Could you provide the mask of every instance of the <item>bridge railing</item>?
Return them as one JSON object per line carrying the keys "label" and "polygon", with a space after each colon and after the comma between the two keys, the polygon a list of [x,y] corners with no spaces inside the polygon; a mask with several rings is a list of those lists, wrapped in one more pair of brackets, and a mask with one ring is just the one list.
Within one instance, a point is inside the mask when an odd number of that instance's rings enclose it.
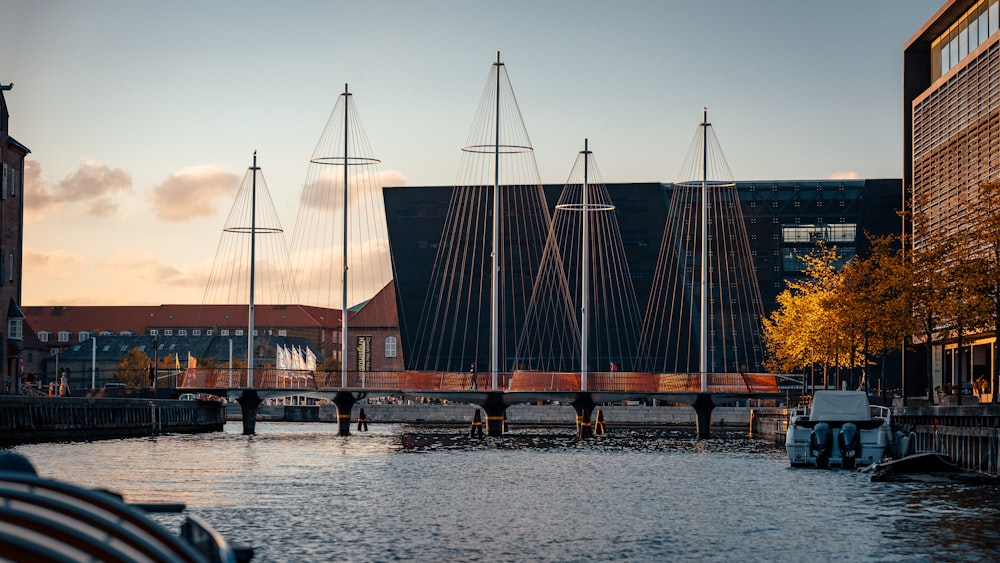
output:
{"label": "bridge railing", "polygon": [[[343,386],[343,374],[338,371],[283,370],[271,368],[254,369],[252,384],[247,385],[248,370],[221,368],[188,368],[178,388],[203,389],[227,389],[240,388],[321,390],[344,389],[419,391],[435,391],[492,390],[492,374],[485,372],[401,371],[347,372],[347,386]],[[612,371],[587,373],[586,391],[599,392],[646,393],[696,393],[701,391],[701,376],[697,373],[678,373],[668,374]],[[581,376],[579,372],[554,372],[517,371],[498,373],[498,390],[515,391],[571,392],[581,390]],[[740,393],[779,393],[776,376],[756,373],[707,373],[708,392]]]}

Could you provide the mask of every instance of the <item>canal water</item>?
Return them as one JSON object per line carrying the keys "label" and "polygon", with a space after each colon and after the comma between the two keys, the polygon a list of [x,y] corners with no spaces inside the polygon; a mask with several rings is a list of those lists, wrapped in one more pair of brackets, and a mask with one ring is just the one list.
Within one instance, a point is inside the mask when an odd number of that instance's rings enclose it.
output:
{"label": "canal water", "polygon": [[[899,561],[995,560],[1000,552],[1000,487],[979,485],[871,482],[865,473],[790,469],[783,451],[740,433],[720,434],[706,442],[693,440],[693,430],[612,430],[609,435],[578,443],[568,430],[520,429],[501,438],[470,440],[461,428],[435,429],[380,425],[345,438],[337,436],[335,425],[258,422],[256,437],[242,437],[240,423],[228,423],[225,432],[194,436],[168,436],[87,443],[35,444],[13,448],[31,459],[42,476],[118,491],[130,502],[181,502],[228,537],[254,546],[257,561],[529,561],[635,560],[780,561],[820,560]],[[179,528],[180,515],[157,515],[169,528]]]}

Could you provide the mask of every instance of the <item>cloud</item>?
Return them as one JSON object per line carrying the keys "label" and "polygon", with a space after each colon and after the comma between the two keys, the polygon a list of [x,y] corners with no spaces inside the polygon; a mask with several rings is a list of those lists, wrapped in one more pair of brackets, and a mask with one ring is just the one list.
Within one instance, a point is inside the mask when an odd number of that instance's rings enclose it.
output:
{"label": "cloud", "polygon": [[[311,174],[304,187],[299,204],[305,209],[316,209],[324,211],[342,209],[342,182],[343,168],[334,166],[321,166],[318,173]],[[348,171],[358,173],[348,175],[348,185],[350,189],[350,206],[359,207],[359,203],[376,198],[377,204],[381,208],[382,197],[381,188],[405,186],[408,180],[401,172],[394,170],[380,171],[370,175],[363,167],[351,167],[358,169]]]}
{"label": "cloud", "polygon": [[850,170],[848,171],[837,171],[831,174],[831,179],[839,180],[858,179],[860,178],[859,174],[855,171]]}
{"label": "cloud", "polygon": [[41,164],[34,160],[26,159],[24,165],[24,200],[25,222],[32,222],[43,218],[46,212],[55,205],[56,201],[52,194],[48,192],[47,186],[41,176]]}
{"label": "cloud", "polygon": [[31,159],[25,161],[25,204],[27,221],[35,221],[61,212],[66,204],[73,204],[74,209],[82,208],[84,214],[93,216],[102,217],[113,215],[117,210],[119,205],[115,200],[115,196],[132,191],[132,177],[122,169],[112,168],[96,160],[88,158],[83,160],[75,172],[68,175],[58,182],[50,189],[48,185],[42,178],[41,164]]}
{"label": "cloud", "polygon": [[23,266],[24,272],[50,279],[70,279],[85,266],[86,262],[84,258],[62,249],[46,251],[30,247],[26,247],[23,252]]}
{"label": "cloud", "polygon": [[164,263],[157,256],[132,248],[124,248],[112,255],[96,260],[60,249],[48,251],[26,248],[25,253],[23,303],[35,305],[106,305],[184,303],[201,303],[207,279],[208,263]]}
{"label": "cloud", "polygon": [[240,178],[237,173],[219,168],[213,165],[204,165],[185,168],[173,174],[153,189],[152,204],[156,214],[164,220],[182,222],[196,217],[211,216],[217,213],[219,200],[226,201],[231,200],[238,187]]}

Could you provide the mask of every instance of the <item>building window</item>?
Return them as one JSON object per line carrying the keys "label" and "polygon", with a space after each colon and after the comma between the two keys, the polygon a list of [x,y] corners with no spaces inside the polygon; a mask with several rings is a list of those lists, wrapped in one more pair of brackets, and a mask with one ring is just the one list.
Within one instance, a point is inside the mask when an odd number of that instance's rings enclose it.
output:
{"label": "building window", "polygon": [[385,358],[395,358],[397,353],[397,341],[394,336],[390,336],[385,338]]}
{"label": "building window", "polygon": [[69,342],[71,335],[70,331],[59,331],[58,336],[58,342]]}
{"label": "building window", "polygon": [[205,332],[207,336],[212,336],[214,332],[214,329],[207,329]]}
{"label": "building window", "polygon": [[17,168],[11,168],[11,174],[10,193],[12,197],[16,197],[18,191],[20,187],[19,184],[19,176]]}
{"label": "building window", "polygon": [[178,332],[178,336],[187,336],[187,330],[185,329],[179,329]]}
{"label": "building window", "polygon": [[159,332],[159,330],[157,329],[150,329],[149,331],[149,335],[154,336],[158,336]]}
{"label": "building window", "polygon": [[80,342],[84,342],[90,339],[91,333],[88,331],[80,331],[78,337],[78,341]]}
{"label": "building window", "polygon": [[223,336],[229,336],[229,330],[227,329],[221,329],[220,331],[220,335]]}
{"label": "building window", "polygon": [[39,331],[38,334],[38,339],[42,342],[48,342],[51,336],[51,332],[49,331]]}
{"label": "building window", "polygon": [[8,340],[23,340],[23,318],[17,317],[17,318],[8,318]]}
{"label": "building window", "polygon": [[287,335],[287,330],[283,329],[279,329],[278,332],[278,336],[281,337],[286,337]]}
{"label": "building window", "polygon": [[199,329],[193,329],[192,331],[192,335],[195,336],[201,336],[201,330]]}
{"label": "building window", "polygon": [[244,331],[241,329],[236,329],[235,332],[235,336],[242,336],[244,335]]}
{"label": "building window", "polygon": [[165,329],[164,331],[164,335],[167,336],[172,336],[173,334],[173,330],[171,329]]}

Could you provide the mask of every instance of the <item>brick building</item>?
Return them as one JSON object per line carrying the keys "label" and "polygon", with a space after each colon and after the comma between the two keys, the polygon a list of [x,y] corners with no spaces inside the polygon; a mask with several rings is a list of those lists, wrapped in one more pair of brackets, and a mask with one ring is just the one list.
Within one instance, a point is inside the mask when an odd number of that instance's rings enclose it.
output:
{"label": "brick building", "polygon": [[2,165],[2,178],[0,182],[0,313],[5,322],[0,328],[0,353],[3,383],[0,392],[15,392],[20,386],[22,353],[24,349],[23,334],[24,320],[20,308],[22,283],[23,209],[24,161],[30,150],[9,135],[9,113],[4,93],[10,91],[13,85],[0,85],[0,161]]}

